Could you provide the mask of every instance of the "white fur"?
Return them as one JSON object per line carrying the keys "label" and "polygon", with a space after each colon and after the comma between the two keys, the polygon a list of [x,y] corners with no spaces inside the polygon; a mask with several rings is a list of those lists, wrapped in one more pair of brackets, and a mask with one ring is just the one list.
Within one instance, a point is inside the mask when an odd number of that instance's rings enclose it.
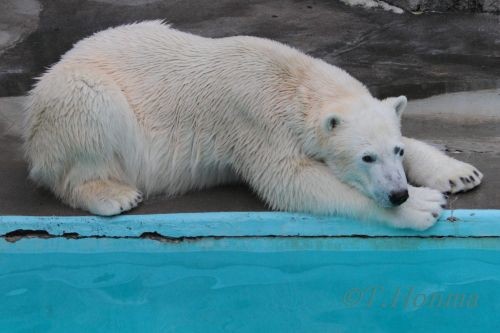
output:
{"label": "white fur", "polygon": [[[309,212],[319,214],[338,214],[384,221],[397,227],[427,228],[435,222],[445,200],[437,190],[409,186],[402,168],[403,158],[394,154],[394,146],[406,147],[411,178],[432,187],[448,177],[471,171],[460,162],[452,160],[439,179],[429,178],[427,165],[434,164],[427,159],[420,160],[420,154],[427,154],[432,148],[400,137],[399,117],[406,104],[405,97],[382,100],[374,99],[363,85],[340,69],[273,41],[244,36],[216,39],[205,38],[177,31],[158,21],[149,21],[110,29],[81,41],[41,78],[31,93],[25,133],[25,149],[32,179],[49,188],[68,204],[101,215],[114,215],[134,207],[146,196],[161,194],[176,195],[192,190],[243,179],[274,209]],[[408,201],[398,207],[386,208],[388,193],[407,188],[410,194]],[[371,154],[377,158],[375,163],[362,162],[363,154]],[[432,151],[432,157],[439,161],[447,157]],[[336,119],[336,127],[331,128],[331,118]]]}

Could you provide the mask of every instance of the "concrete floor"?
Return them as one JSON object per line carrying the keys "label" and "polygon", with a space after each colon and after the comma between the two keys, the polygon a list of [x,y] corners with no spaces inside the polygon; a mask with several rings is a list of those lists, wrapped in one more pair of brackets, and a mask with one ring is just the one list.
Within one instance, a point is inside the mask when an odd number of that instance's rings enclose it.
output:
{"label": "concrete floor", "polygon": [[[26,166],[22,159],[19,134],[22,115],[21,98],[32,84],[33,78],[54,62],[79,39],[107,27],[140,20],[162,18],[174,24],[177,28],[206,36],[216,37],[243,34],[272,38],[289,44],[347,70],[362,81],[379,97],[402,94],[415,98],[459,91],[500,88],[500,16],[492,14],[396,14],[377,9],[352,8],[334,0],[309,1],[269,0],[243,2],[224,0],[211,2],[199,0],[173,1],[143,0],[91,0],[3,0],[0,4],[0,97],[0,137],[0,178],[3,183],[0,189],[0,214],[59,215],[76,215],[85,213],[61,205],[51,194],[36,188],[26,178]],[[411,102],[403,122],[403,130],[406,135],[423,139],[444,149],[457,158],[474,163],[485,175],[485,183],[475,191],[450,199],[451,208],[500,208],[500,93],[499,89],[474,93],[449,94]],[[227,211],[266,210],[265,206],[243,184],[206,190],[171,199],[159,198],[148,200],[132,214],[197,211]]]}

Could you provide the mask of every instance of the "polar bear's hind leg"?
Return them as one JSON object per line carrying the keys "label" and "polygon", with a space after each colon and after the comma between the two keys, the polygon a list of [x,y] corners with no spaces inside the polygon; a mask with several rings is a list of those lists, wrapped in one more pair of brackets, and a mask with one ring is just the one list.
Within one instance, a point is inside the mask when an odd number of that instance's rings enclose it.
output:
{"label": "polar bear's hind leg", "polygon": [[133,165],[137,165],[138,155],[136,123],[135,117],[120,89],[102,73],[97,73],[88,68],[69,70],[65,68],[54,68],[46,74],[31,93],[28,117],[25,132],[25,153],[30,165],[30,177],[38,183],[50,189],[67,204],[100,215],[115,215],[135,207],[142,199],[142,195],[134,185]]}

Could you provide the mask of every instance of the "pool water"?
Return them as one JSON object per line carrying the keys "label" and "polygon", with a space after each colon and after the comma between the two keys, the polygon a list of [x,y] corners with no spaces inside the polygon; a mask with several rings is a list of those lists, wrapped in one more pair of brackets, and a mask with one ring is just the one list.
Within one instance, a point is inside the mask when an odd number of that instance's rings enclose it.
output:
{"label": "pool water", "polygon": [[489,238],[333,237],[244,237],[212,238],[208,237],[174,242],[135,238],[92,238],[76,239],[54,238],[47,239],[25,238],[13,243],[0,239],[0,332],[406,332],[455,332],[496,331],[500,325],[500,245],[497,238]]}

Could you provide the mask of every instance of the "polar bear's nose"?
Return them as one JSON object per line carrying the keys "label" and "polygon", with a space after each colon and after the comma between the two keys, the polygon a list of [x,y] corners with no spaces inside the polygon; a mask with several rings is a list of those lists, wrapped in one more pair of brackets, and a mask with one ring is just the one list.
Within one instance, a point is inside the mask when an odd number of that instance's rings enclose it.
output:
{"label": "polar bear's nose", "polygon": [[404,191],[394,191],[390,193],[389,198],[390,202],[395,206],[398,206],[405,202],[408,199],[409,195],[407,190],[402,190]]}

